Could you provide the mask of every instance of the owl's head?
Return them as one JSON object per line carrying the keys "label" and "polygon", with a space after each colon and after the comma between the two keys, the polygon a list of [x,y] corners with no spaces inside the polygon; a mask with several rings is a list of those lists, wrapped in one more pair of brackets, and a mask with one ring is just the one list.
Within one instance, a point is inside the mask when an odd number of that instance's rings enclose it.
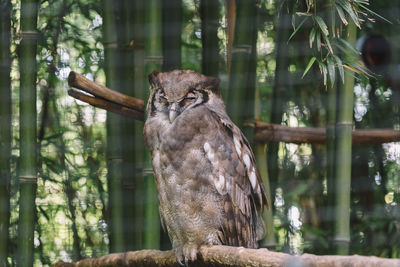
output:
{"label": "owl's head", "polygon": [[212,98],[219,97],[220,95],[218,90],[219,84],[219,79],[203,75],[190,70],[175,70],[168,72],[162,72],[154,71],[149,75],[150,89],[150,95],[147,107],[148,116],[154,116],[158,113],[163,113],[169,118],[170,124],[184,111],[206,103]]}

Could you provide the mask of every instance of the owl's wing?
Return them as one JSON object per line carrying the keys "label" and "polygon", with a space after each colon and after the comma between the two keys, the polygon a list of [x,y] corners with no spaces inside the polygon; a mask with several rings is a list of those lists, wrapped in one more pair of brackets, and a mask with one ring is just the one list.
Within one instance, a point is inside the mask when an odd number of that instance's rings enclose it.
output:
{"label": "owl's wing", "polygon": [[247,140],[240,130],[229,118],[226,113],[215,110],[211,110],[211,115],[216,123],[216,137],[212,140],[208,140],[204,145],[204,150],[212,165],[213,169],[213,182],[218,193],[222,195],[224,200],[224,217],[221,228],[222,235],[220,237],[222,243],[228,245],[254,248],[258,246],[257,241],[261,239],[264,233],[264,223],[261,217],[263,208],[267,203],[264,187],[257,168],[254,155]]}

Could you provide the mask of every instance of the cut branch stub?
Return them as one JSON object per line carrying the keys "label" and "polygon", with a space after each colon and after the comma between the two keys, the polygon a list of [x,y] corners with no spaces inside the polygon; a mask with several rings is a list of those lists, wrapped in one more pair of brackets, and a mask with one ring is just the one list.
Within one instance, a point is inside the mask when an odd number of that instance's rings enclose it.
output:
{"label": "cut branch stub", "polygon": [[68,78],[68,84],[72,87],[78,88],[95,96],[121,105],[144,113],[144,104],[143,100],[128,96],[129,95],[122,94],[98,84],[75,72],[71,71]]}
{"label": "cut branch stub", "polygon": [[144,121],[144,112],[140,111],[117,104],[106,100],[102,98],[94,97],[76,90],[72,89],[70,89],[69,91],[68,89],[68,94],[76,99],[87,103],[93,106],[121,115],[135,119],[135,120]]}

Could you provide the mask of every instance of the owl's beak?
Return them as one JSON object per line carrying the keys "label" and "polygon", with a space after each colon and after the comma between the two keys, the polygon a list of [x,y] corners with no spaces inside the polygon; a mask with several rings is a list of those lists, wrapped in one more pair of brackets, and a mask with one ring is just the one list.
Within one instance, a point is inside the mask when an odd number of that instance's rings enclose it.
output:
{"label": "owl's beak", "polygon": [[169,110],[169,119],[170,123],[172,123],[178,115],[178,103],[171,103]]}

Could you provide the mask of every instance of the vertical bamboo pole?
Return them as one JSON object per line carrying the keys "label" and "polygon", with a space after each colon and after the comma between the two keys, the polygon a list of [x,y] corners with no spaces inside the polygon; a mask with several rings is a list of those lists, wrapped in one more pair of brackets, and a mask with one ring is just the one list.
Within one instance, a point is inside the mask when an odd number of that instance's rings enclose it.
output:
{"label": "vertical bamboo pole", "polygon": [[227,54],[226,58],[227,64],[227,69],[228,75],[230,72],[231,61],[232,55],[232,49],[234,37],[235,30],[236,16],[236,0],[225,0],[226,11],[227,31]]}
{"label": "vertical bamboo pole", "polygon": [[10,22],[11,10],[11,4],[10,0],[5,0],[0,3],[1,10],[0,23],[0,266],[7,266],[7,262],[9,241],[9,226],[10,212],[9,199],[10,193],[9,189],[11,173],[10,167],[11,151],[11,130],[11,80],[10,75],[11,67],[10,46],[11,20]]}
{"label": "vertical bamboo pole", "polygon": [[203,74],[211,76],[218,77],[219,71],[219,40],[217,35],[218,31],[219,23],[219,15],[220,5],[219,1],[211,0],[200,0],[200,15],[202,23],[201,25],[202,51],[202,70]]}
{"label": "vertical bamboo pole", "polygon": [[[133,136],[136,124],[132,119],[124,117],[121,121],[121,135],[122,163],[124,206],[124,222],[125,234],[130,237],[125,239],[125,246],[126,250],[136,250],[141,248],[141,235],[140,220],[141,214],[138,214],[136,210],[137,206],[135,202],[142,174],[139,170],[138,172],[136,159],[139,152],[135,146],[135,136]],[[134,65],[133,50],[135,43],[133,36],[133,27],[134,1],[127,1],[119,0],[119,28],[117,33],[118,47],[120,56],[118,79],[120,83],[119,91],[125,94],[134,96],[134,81],[133,77],[134,73]]]}
{"label": "vertical bamboo pole", "polygon": [[[348,254],[349,250],[350,234],[350,196],[351,174],[351,157],[353,114],[353,101],[354,77],[350,74],[346,72],[344,85],[339,88],[337,103],[338,111],[336,127],[337,149],[335,155],[336,174],[335,185],[336,192],[335,223],[335,235],[334,239],[337,254]],[[347,41],[355,45],[356,33],[356,27],[352,22],[348,27],[348,33]]]}
{"label": "vertical bamboo pole", "polygon": [[21,0],[21,16],[20,20],[21,26],[21,35],[22,39],[20,44],[19,53],[20,79],[20,153],[19,176],[19,190],[20,194],[19,207],[18,238],[17,244],[18,248],[18,266],[33,266],[34,238],[34,229],[36,209],[35,203],[37,182],[37,165],[36,114],[36,61],[37,39],[38,35],[37,30],[37,20],[39,0]]}
{"label": "vertical bamboo pole", "polygon": [[[146,150],[144,146],[143,133],[143,122],[135,121],[134,124],[134,135],[130,137],[134,139],[135,155],[134,153],[135,191],[134,207],[135,217],[135,235],[136,249],[143,248],[143,237],[144,211],[143,206],[145,193],[144,190],[144,172],[146,156]],[[147,90],[145,80],[145,68],[144,60],[145,56],[144,45],[144,33],[145,35],[144,22],[145,17],[144,10],[144,0],[133,1],[132,14],[133,15],[132,36],[134,41],[133,48],[133,73],[134,79],[133,84],[134,96],[145,100]]]}
{"label": "vertical bamboo pole", "polygon": [[[162,14],[161,10],[162,4],[161,0],[145,0],[145,24],[146,28],[145,37],[145,54],[146,74],[150,73],[154,70],[161,70],[163,60],[162,53],[162,29],[161,24],[162,18]],[[160,240],[160,222],[158,210],[157,193],[153,177],[147,176],[145,179],[145,190],[144,217],[145,221],[144,226],[144,248],[158,248]],[[146,163],[148,168],[150,168],[150,157],[147,153],[146,158]]]}
{"label": "vertical bamboo pole", "polygon": [[[265,225],[265,235],[261,243],[261,247],[263,247],[274,250],[276,246],[276,241],[274,231],[274,227],[273,214],[270,190],[270,185],[268,173],[268,168],[266,158],[266,144],[255,144],[255,155],[258,168],[265,187],[265,191],[267,196],[268,206],[269,206],[264,212],[263,217]],[[256,86],[255,109],[255,120],[260,122],[261,118],[261,106],[259,95],[259,90]]]}
{"label": "vertical bamboo pole", "polygon": [[[333,242],[334,225],[334,221],[335,193],[335,165],[336,143],[336,136],[335,129],[337,110],[337,95],[338,87],[343,85],[338,82],[337,84],[333,85],[329,85],[327,89],[326,100],[327,113],[326,126],[326,146],[327,168],[326,172],[327,186],[327,200],[325,209],[324,214],[327,218],[323,219],[327,222],[328,228],[330,235],[329,244],[329,248],[332,252],[333,247],[332,240]],[[330,15],[330,25],[333,25],[333,20],[336,19],[334,15]],[[329,11],[335,13],[334,7]]]}
{"label": "vertical bamboo pole", "polygon": [[232,51],[232,56],[231,69],[229,77],[229,86],[228,101],[227,105],[229,114],[235,124],[241,127],[247,137],[252,140],[252,130],[247,127],[243,128],[243,124],[245,120],[254,120],[254,88],[249,88],[249,70],[251,62],[251,56],[253,47],[252,44],[254,31],[256,30],[253,21],[255,19],[256,5],[256,1],[236,0],[237,14],[234,39]]}
{"label": "vertical bamboo pole", "polygon": [[[284,112],[285,96],[288,85],[289,51],[289,47],[287,41],[292,30],[291,25],[291,18],[289,14],[287,14],[287,8],[292,4],[292,0],[290,0],[283,3],[276,26],[275,32],[277,33],[276,42],[276,65],[272,99],[271,114],[270,122],[278,124],[282,123],[282,116]],[[271,186],[271,192],[272,202],[275,198],[275,192],[277,184],[277,180],[279,175],[278,159],[279,143],[268,143],[267,159],[269,175]]]}
{"label": "vertical bamboo pole", "polygon": [[168,1],[162,1],[163,8],[162,9],[162,40],[164,60],[163,63],[163,71],[168,71],[181,68],[181,50],[182,20],[182,0],[170,0]]}
{"label": "vertical bamboo pole", "polygon": [[[108,178],[109,204],[109,220],[110,226],[109,230],[110,238],[110,252],[121,252],[125,250],[124,245],[123,208],[122,180],[121,163],[122,165],[121,144],[120,140],[121,132],[120,126],[121,116],[107,111],[107,120],[106,124],[107,130],[107,156]],[[106,85],[110,88],[119,88],[117,75],[118,71],[118,55],[117,46],[116,27],[115,8],[113,0],[103,0],[103,43],[105,52],[104,67],[106,78]]]}

